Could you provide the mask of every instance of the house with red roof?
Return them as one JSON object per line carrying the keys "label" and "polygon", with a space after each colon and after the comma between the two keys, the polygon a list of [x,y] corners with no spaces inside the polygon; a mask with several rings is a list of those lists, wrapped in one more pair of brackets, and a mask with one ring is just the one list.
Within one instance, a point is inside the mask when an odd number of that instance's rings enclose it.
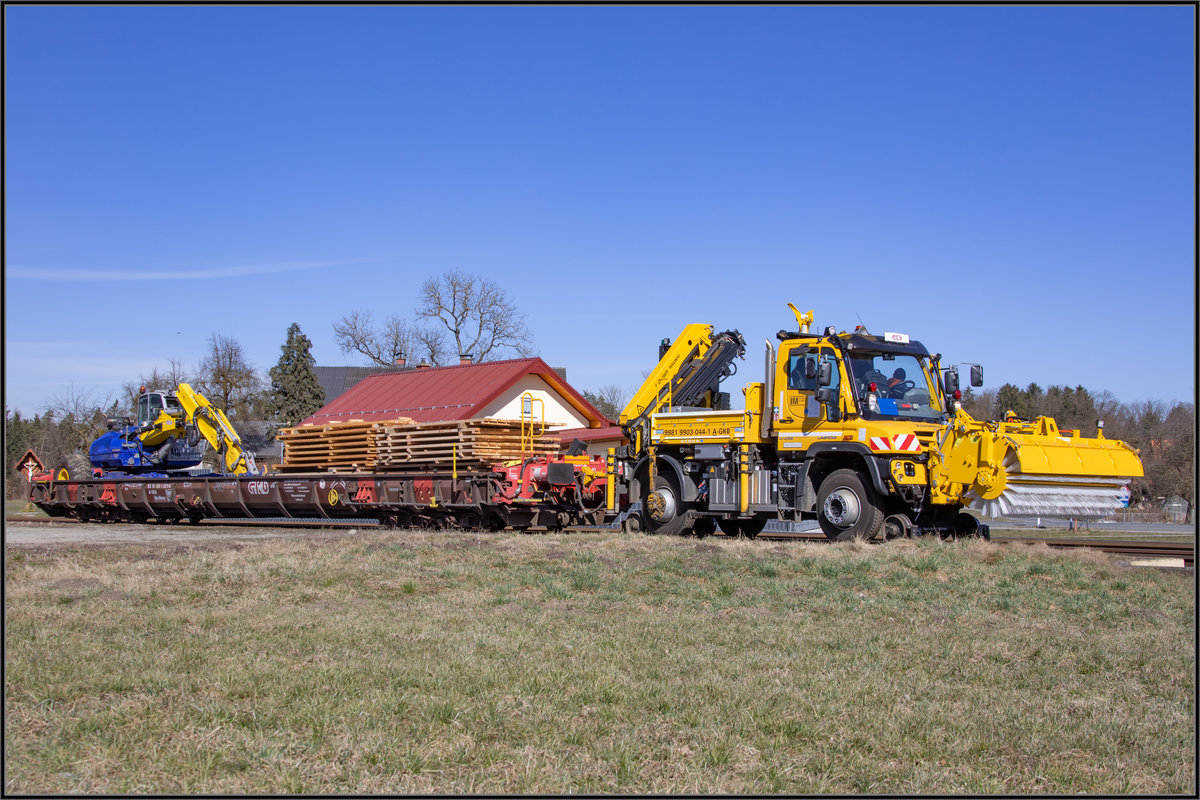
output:
{"label": "house with red roof", "polygon": [[621,432],[555,370],[539,357],[437,367],[419,366],[369,375],[302,421],[301,425],[322,425],[338,421],[388,421],[407,417],[418,423],[490,418],[511,419],[531,418],[545,424],[547,433],[555,435],[567,446],[576,438],[582,440],[590,453],[603,454],[607,448],[621,444]]}

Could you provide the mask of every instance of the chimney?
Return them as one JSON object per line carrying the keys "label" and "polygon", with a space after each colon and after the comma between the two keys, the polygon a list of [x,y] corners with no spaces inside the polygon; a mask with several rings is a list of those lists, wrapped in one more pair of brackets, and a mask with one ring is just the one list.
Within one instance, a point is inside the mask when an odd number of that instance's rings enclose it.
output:
{"label": "chimney", "polygon": [[432,366],[424,360],[422,360],[416,367],[416,369],[428,369]]}
{"label": "chimney", "polygon": [[402,367],[406,366],[406,360],[405,356],[401,353],[397,353],[395,356],[394,361],[395,366]]}
{"label": "chimney", "polygon": [[468,353],[459,353],[459,361],[460,365],[466,365],[472,363],[472,354]]}

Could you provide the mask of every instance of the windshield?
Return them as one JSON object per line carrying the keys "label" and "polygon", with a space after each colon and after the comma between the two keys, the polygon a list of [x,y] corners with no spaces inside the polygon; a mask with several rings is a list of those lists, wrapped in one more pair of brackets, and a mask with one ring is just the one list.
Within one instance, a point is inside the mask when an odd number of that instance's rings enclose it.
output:
{"label": "windshield", "polygon": [[[931,384],[924,359],[910,355],[863,352],[852,353],[848,361],[857,393],[863,407],[862,416],[869,419],[874,418],[904,417],[934,420],[940,419],[942,411],[937,393]],[[873,383],[876,391],[870,391]]]}

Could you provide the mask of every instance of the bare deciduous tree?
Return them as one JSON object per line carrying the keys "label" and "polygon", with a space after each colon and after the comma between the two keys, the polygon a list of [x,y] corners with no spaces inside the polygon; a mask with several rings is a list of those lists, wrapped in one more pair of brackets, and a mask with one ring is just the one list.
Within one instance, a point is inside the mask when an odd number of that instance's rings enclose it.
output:
{"label": "bare deciduous tree", "polygon": [[422,287],[420,304],[416,311],[417,316],[442,325],[454,340],[455,351],[452,355],[463,353],[470,354],[476,361],[483,361],[509,351],[524,356],[533,352],[532,334],[525,325],[523,316],[501,288],[492,282],[454,269],[439,277],[426,280]]}
{"label": "bare deciduous tree", "polygon": [[595,392],[585,390],[581,394],[609,419],[616,421],[632,395],[614,384],[607,384],[602,386]]}
{"label": "bare deciduous tree", "polygon": [[357,310],[334,323],[335,340],[342,351],[359,353],[377,365],[391,366],[400,355],[409,360],[424,358],[434,365],[447,363],[461,354],[470,354],[475,361],[484,361],[512,353],[523,356],[533,353],[532,336],[515,305],[502,289],[492,282],[460,271],[450,271],[437,278],[429,278],[422,286],[420,300],[414,316],[431,324],[427,326],[411,323],[394,315],[388,318],[382,329],[376,330],[370,311]]}
{"label": "bare deciduous tree", "polygon": [[127,381],[122,386],[123,399],[126,403],[125,412],[131,414],[136,412],[136,405],[138,397],[144,386],[146,391],[160,391],[169,392],[174,391],[179,384],[191,382],[192,378],[181,360],[175,359],[170,359],[167,367],[161,370],[156,364],[149,375],[141,374],[136,381]]}
{"label": "bare deciduous tree", "polygon": [[64,456],[72,454],[86,454],[92,442],[106,430],[108,415],[117,411],[117,403],[109,396],[99,399],[91,393],[71,384],[62,388],[46,402],[44,408],[47,418],[57,423],[55,448]]}
{"label": "bare deciduous tree", "polygon": [[438,363],[444,348],[440,337],[418,329],[408,322],[394,315],[388,317],[381,330],[375,330],[371,312],[357,309],[334,324],[335,341],[343,352],[355,352],[367,357],[374,363],[383,366],[390,366],[400,358],[410,359],[421,355],[429,357],[431,363]]}
{"label": "bare deciduous tree", "polygon": [[212,403],[226,413],[246,418],[254,406],[262,389],[263,382],[254,368],[246,359],[240,343],[235,339],[214,333],[209,340],[210,350],[202,361],[195,377],[199,390],[205,394]]}

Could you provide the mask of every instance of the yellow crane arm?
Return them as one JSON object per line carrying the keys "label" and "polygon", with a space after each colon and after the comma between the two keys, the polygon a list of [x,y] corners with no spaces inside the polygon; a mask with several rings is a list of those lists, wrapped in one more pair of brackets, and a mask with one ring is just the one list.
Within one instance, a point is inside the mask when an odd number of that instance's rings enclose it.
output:
{"label": "yellow crane arm", "polygon": [[222,456],[226,473],[235,475],[259,474],[252,453],[243,448],[240,437],[224,413],[188,384],[182,383],[177,388],[176,395],[186,415],[186,422],[195,428],[204,439]]}
{"label": "yellow crane arm", "polygon": [[623,410],[618,421],[622,427],[634,419],[654,413],[672,404],[672,390],[685,366],[694,359],[702,357],[712,344],[712,325],[688,324],[662,355],[657,364]]}

